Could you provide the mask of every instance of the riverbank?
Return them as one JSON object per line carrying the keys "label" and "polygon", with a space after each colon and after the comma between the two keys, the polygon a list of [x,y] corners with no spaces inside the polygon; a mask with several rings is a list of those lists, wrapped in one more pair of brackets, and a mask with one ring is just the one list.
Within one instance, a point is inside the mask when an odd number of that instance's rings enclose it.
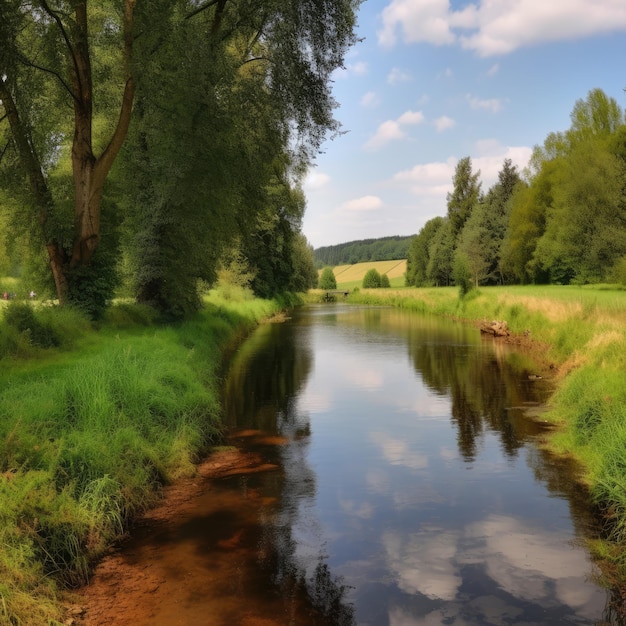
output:
{"label": "riverbank", "polygon": [[33,318],[17,307],[4,309],[0,335],[2,353],[0,387],[0,623],[24,626],[63,623],[67,617],[62,605],[63,591],[86,581],[92,563],[126,532],[131,522],[159,500],[163,487],[177,480],[197,475],[197,462],[221,439],[219,374],[225,353],[256,325],[295,302],[261,301],[232,302],[213,296],[193,320],[174,326],[157,325],[148,309],[122,305],[112,307],[104,321],[95,326],[78,315],[61,310],[41,309]]}
{"label": "riverbank", "polygon": [[462,300],[457,288],[354,290],[346,300],[352,303],[390,305],[429,314],[434,314],[477,325],[494,320],[506,321],[513,335],[502,340],[524,344],[554,380],[557,388],[543,417],[556,426],[546,443],[550,450],[560,455],[574,458],[583,469],[580,479],[589,490],[605,526],[604,540],[591,547],[602,564],[603,572],[622,588],[626,588],[626,387],[623,382],[626,369],[626,291],[603,286],[515,286],[511,287],[489,287],[472,291]]}

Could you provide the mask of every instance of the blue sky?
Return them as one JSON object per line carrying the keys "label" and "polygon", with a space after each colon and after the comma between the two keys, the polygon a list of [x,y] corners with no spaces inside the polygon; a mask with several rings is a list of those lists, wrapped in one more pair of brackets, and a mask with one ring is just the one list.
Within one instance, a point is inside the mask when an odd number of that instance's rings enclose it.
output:
{"label": "blue sky", "polygon": [[428,219],[446,214],[446,198],[458,160],[470,155],[474,171],[480,170],[484,192],[494,183],[505,158],[511,158],[520,170],[525,167],[534,145],[541,144],[549,132],[568,129],[575,100],[584,99],[592,88],[601,88],[624,108],[626,100],[626,0],[365,0],[360,9],[357,33],[364,40],[349,51],[344,69],[335,73],[333,93],[340,107],[335,112],[345,134],[327,142],[303,184],[308,203],[302,230],[314,248],[355,240],[417,233]]}

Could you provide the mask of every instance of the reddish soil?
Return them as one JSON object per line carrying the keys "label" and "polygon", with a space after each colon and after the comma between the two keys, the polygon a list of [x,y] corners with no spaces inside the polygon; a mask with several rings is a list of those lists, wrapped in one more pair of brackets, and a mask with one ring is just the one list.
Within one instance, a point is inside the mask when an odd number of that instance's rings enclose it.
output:
{"label": "reddish soil", "polygon": [[[224,615],[232,614],[237,597],[231,588],[241,576],[243,559],[250,557],[249,548],[242,544],[243,530],[230,531],[225,527],[206,549],[210,557],[200,565],[195,561],[199,547],[184,536],[185,528],[194,523],[194,511],[201,496],[211,492],[213,479],[272,470],[277,466],[266,463],[260,454],[233,449],[215,452],[198,467],[198,475],[192,479],[182,480],[165,489],[161,503],[142,517],[133,530],[133,537],[112,549],[98,565],[90,583],[75,594],[65,624],[80,626],[122,626],[194,624],[226,624]],[[238,619],[241,626],[274,626],[285,622],[255,614],[246,615],[238,606]],[[265,504],[257,494],[247,492],[244,510],[252,511]],[[235,506],[241,508],[241,502],[229,502],[216,498],[214,515]],[[172,536],[177,540],[173,548],[166,547]],[[240,433],[239,436],[255,437],[256,433]],[[190,604],[198,606],[190,612]]]}

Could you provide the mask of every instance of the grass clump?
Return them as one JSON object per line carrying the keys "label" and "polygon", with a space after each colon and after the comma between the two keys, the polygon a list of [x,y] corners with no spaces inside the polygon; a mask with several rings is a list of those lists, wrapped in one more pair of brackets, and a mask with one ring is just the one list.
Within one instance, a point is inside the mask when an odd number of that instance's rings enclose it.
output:
{"label": "grass clump", "polygon": [[[157,324],[149,310],[126,304],[112,308],[96,326],[78,312],[52,307],[31,308],[29,303],[5,307],[0,325],[0,337],[10,337],[0,376],[0,623],[30,625],[60,623],[59,590],[86,582],[92,562],[123,532],[134,517],[156,501],[164,484],[195,472],[195,463],[221,435],[218,377],[225,349],[260,321],[292,300],[232,302],[217,295],[206,299],[206,308],[188,322],[166,326]],[[32,328],[38,324],[58,340],[34,343]]]}

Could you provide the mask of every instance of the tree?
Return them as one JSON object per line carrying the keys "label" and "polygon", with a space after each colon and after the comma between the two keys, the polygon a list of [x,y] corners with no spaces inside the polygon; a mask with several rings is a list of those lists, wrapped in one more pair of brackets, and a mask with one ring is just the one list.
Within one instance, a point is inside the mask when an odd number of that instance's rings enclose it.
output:
{"label": "tree", "polygon": [[[106,3],[89,12],[87,0],[74,2],[60,1],[54,8],[45,0],[32,3],[9,1],[0,4],[0,39],[3,43],[0,58],[0,99],[10,131],[11,144],[29,184],[30,195],[44,241],[59,300],[62,304],[81,287],[84,277],[80,270],[90,263],[101,241],[102,199],[106,180],[125,139],[130,123],[135,87],[131,72],[135,19],[135,0],[123,0],[117,10]],[[55,193],[50,177],[58,162],[56,153],[68,155],[71,161],[72,195],[71,224],[66,241],[54,222],[61,217],[61,198]],[[112,105],[105,99],[100,106],[94,97],[102,87],[93,83],[98,70],[111,70],[111,81],[119,83],[116,119],[106,115],[105,108]],[[95,133],[95,119],[100,116],[107,120],[101,133]],[[45,112],[37,111],[38,100],[47,98]],[[94,58],[95,50],[108,57],[105,61]],[[33,92],[33,85],[44,89],[44,94]],[[64,139],[72,135],[71,150]]]}
{"label": "tree", "polygon": [[502,248],[510,216],[511,203],[516,187],[521,180],[516,168],[510,159],[505,159],[502,169],[498,172],[498,180],[491,188],[475,210],[479,215],[480,226],[484,229],[483,236],[484,258],[487,264],[484,276],[494,282],[504,282],[505,271],[501,264]]}
{"label": "tree", "polygon": [[388,275],[385,273],[381,275],[380,280],[380,287],[383,288],[390,288],[390,281]]}
{"label": "tree", "polygon": [[295,292],[304,292],[317,286],[318,277],[315,267],[313,248],[302,233],[297,233],[294,237],[291,250],[291,264],[292,272],[289,285],[289,290]]}
{"label": "tree", "polygon": [[427,270],[427,278],[430,284],[437,286],[447,286],[451,284],[453,277],[453,263],[455,244],[450,219],[445,217],[440,226],[433,235],[429,248],[429,258]]}
{"label": "tree", "polygon": [[[209,142],[224,128],[227,134],[237,130],[230,117],[237,100],[241,109],[236,118],[254,117],[252,93],[243,86],[247,79],[264,89],[263,117],[271,109],[271,123],[282,152],[291,154],[291,167],[301,172],[329,133],[338,132],[330,89],[330,74],[341,65],[347,48],[355,42],[354,27],[358,0],[333,0],[321,3],[314,0],[209,0],[191,4],[183,0],[146,2],[142,0],[59,0],[54,8],[45,0],[29,3],[7,0],[0,3],[0,98],[11,135],[11,149],[18,157],[27,179],[61,303],[73,298],[73,289],[88,282],[98,248],[120,220],[111,218],[104,233],[103,199],[107,180],[128,133],[134,104],[137,98],[136,165],[142,176],[125,176],[125,185],[134,180],[137,185],[126,196],[142,203],[128,223],[125,241],[141,244],[149,264],[139,282],[162,285],[152,300],[169,304],[178,292],[193,305],[195,280],[214,271],[221,243],[236,231],[230,219],[222,230],[220,205],[237,206],[234,222],[242,217],[249,197],[228,198],[224,190],[236,176],[244,193],[258,189],[259,176],[247,185],[241,183],[257,163],[245,163],[251,152],[236,141],[229,155],[240,157],[226,161],[189,203],[195,189],[180,190],[202,179],[204,158],[213,146],[208,142],[203,151],[198,147],[209,120],[214,126]],[[195,242],[213,244],[205,232],[213,227],[225,235],[206,252],[212,266],[190,258],[188,266],[176,255]],[[52,179],[64,157],[73,163],[65,183],[57,186]],[[173,184],[152,186],[159,174],[175,179]],[[178,145],[188,137],[197,139],[187,150]],[[175,291],[170,278],[184,270]],[[198,219],[200,205],[205,205],[205,219]],[[264,169],[263,183],[270,181]],[[68,212],[68,196],[74,207]],[[222,149],[232,137],[223,139]]]}
{"label": "tree", "polygon": [[322,270],[319,280],[318,285],[318,289],[329,290],[333,290],[337,289],[337,283],[333,271],[332,267],[327,267]]}
{"label": "tree", "polygon": [[472,173],[471,157],[464,157],[458,162],[453,179],[453,191],[447,194],[447,212],[450,223],[451,232],[455,242],[464,225],[480,198],[480,189],[481,185],[479,181],[480,171]]}
{"label": "tree", "polygon": [[489,247],[489,234],[483,223],[484,210],[475,209],[464,227],[459,239],[458,245],[455,251],[454,271],[455,281],[458,285],[460,276],[465,280],[465,274],[468,273],[475,287],[487,277],[491,261]]}
{"label": "tree", "polygon": [[430,260],[431,246],[432,241],[435,235],[442,225],[444,221],[444,217],[435,217],[427,222],[416,236],[412,240],[407,255],[407,269],[405,275],[405,284],[408,286],[415,286],[419,287],[428,285],[428,277],[427,273]]}
{"label": "tree", "polygon": [[379,272],[375,268],[371,268],[371,269],[367,271],[363,279],[362,284],[363,288],[381,288],[381,277]]}

